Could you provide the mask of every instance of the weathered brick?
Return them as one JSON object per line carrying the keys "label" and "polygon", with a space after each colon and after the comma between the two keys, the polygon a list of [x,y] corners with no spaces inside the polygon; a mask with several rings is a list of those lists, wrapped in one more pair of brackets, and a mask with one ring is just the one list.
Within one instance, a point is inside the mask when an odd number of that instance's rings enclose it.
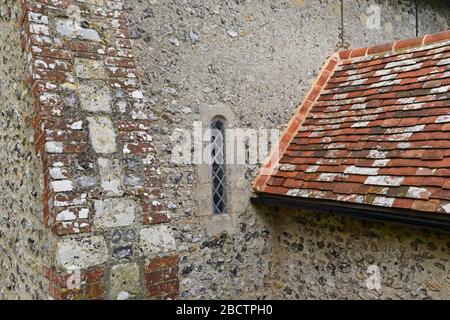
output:
{"label": "weathered brick", "polygon": [[105,61],[106,64],[110,66],[126,68],[135,68],[136,66],[133,59],[126,58],[122,57],[108,57]]}
{"label": "weathered brick", "polygon": [[178,266],[179,260],[179,256],[177,255],[171,255],[167,256],[161,257],[156,257],[152,259],[145,265],[145,269],[149,272],[170,268]]}
{"label": "weathered brick", "polygon": [[176,293],[179,291],[179,281],[177,280],[171,280],[173,281],[162,282],[157,284],[153,284],[148,286],[148,292],[150,297],[158,297]]}
{"label": "weathered brick", "polygon": [[38,46],[32,46],[31,50],[33,54],[37,57],[46,57],[50,58],[61,59],[69,60],[73,57],[70,51],[61,49],[50,48]]}
{"label": "weathered brick", "polygon": [[144,219],[143,223],[146,224],[155,224],[168,223],[172,220],[171,219],[168,213],[164,212],[154,212],[150,213],[144,214]]}
{"label": "weathered brick", "polygon": [[126,154],[141,154],[150,153],[154,151],[154,149],[151,143],[148,143],[142,142],[140,143],[125,143],[123,147],[123,153]]}
{"label": "weathered brick", "polygon": [[[170,222],[169,216],[162,210],[155,211],[157,205],[142,205],[142,190],[146,190],[148,184],[155,188],[149,201],[157,201],[161,194],[152,179],[154,174],[148,168],[157,164],[149,130],[154,125],[141,110],[145,107],[133,53],[125,15],[121,3],[92,0],[76,2],[77,8],[74,13],[74,0],[24,0],[25,14],[20,19],[25,31],[20,44],[29,59],[28,80],[34,99],[35,115],[32,120],[36,150],[41,154],[43,166],[43,200],[44,222],[57,235],[56,248],[48,274],[50,296],[56,299],[104,299],[106,291],[114,299],[146,297],[150,291],[154,292],[153,299],[177,298],[178,286],[177,281],[178,259],[165,270],[161,270],[162,277],[158,287],[141,288],[140,277],[140,261],[177,251],[171,230],[165,226],[153,226],[142,229],[146,222],[151,225]],[[81,288],[67,289],[68,270],[74,267],[81,268]],[[117,227],[124,232],[119,241],[107,245],[105,240]],[[81,16],[84,22],[82,26],[75,20],[63,16],[67,13]],[[127,264],[114,265],[106,274],[103,267],[111,262]],[[130,239],[126,230],[134,232]],[[105,280],[105,274],[112,277]]]}
{"label": "weathered brick", "polygon": [[65,82],[69,82],[74,83],[74,78],[72,74],[64,71],[56,70],[41,69],[35,68],[33,74],[33,79],[38,80],[52,81],[64,83]]}

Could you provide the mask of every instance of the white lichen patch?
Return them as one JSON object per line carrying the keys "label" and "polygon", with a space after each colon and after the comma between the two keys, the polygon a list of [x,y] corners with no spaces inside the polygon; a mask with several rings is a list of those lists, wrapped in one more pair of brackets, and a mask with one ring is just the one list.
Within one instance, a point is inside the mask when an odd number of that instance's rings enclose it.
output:
{"label": "white lichen patch", "polygon": [[309,196],[311,192],[310,190],[300,189],[291,189],[286,193],[288,196],[303,197],[307,197]]}
{"label": "white lichen patch", "polygon": [[111,268],[110,279],[110,295],[113,299],[122,300],[133,298],[140,294],[140,275],[139,266],[135,263],[128,263],[116,265]]}
{"label": "white lichen patch", "polygon": [[311,165],[313,166],[308,166],[310,167],[306,168],[305,172],[310,173],[316,172],[319,167],[318,165]]}
{"label": "white lichen patch", "polygon": [[388,152],[386,151],[382,151],[374,149],[369,151],[368,158],[383,159],[387,156]]}
{"label": "white lichen patch", "polygon": [[400,176],[369,176],[365,181],[364,183],[370,185],[391,186],[400,186],[402,181],[403,181],[404,177]]}
{"label": "white lichen patch", "polygon": [[418,187],[410,187],[407,192],[407,197],[422,199],[428,199],[431,194],[432,193],[428,190],[424,188]]}
{"label": "white lichen patch", "polygon": [[350,166],[345,169],[345,173],[349,174],[366,175],[376,175],[378,172],[378,168],[360,167],[354,166]]}
{"label": "white lichen patch", "polygon": [[436,118],[435,123],[445,123],[450,122],[450,115],[441,115]]}
{"label": "white lichen patch", "polygon": [[339,174],[335,173],[323,173],[319,176],[318,180],[321,181],[326,181],[330,182],[334,180],[335,178],[339,176]]}
{"label": "white lichen patch", "polygon": [[296,165],[292,164],[280,164],[278,168],[281,171],[286,171],[290,172],[291,171],[295,171],[296,169]]}
{"label": "white lichen patch", "polygon": [[395,200],[395,198],[381,197],[375,197],[375,198],[372,204],[375,205],[388,207],[392,207],[393,204]]}
{"label": "white lichen patch", "polygon": [[447,204],[443,206],[442,205],[443,210],[447,213],[450,213],[450,203]]}
{"label": "white lichen patch", "polygon": [[81,121],[72,122],[74,123],[70,124],[70,128],[73,130],[81,130],[82,128],[83,121],[79,120]]}
{"label": "white lichen patch", "polygon": [[387,159],[377,159],[379,160],[375,160],[373,164],[374,167],[382,167],[386,166],[389,162],[391,160]]}
{"label": "white lichen patch", "polygon": [[369,121],[361,121],[363,122],[358,122],[354,123],[351,127],[366,127],[369,123]]}

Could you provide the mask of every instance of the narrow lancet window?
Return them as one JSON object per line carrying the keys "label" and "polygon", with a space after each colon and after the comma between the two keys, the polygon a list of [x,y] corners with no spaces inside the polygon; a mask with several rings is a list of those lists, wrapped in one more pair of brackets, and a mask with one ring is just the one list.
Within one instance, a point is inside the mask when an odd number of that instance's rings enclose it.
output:
{"label": "narrow lancet window", "polygon": [[211,123],[212,154],[212,181],[213,213],[218,214],[225,213],[227,212],[226,189],[226,181],[225,150],[225,125],[223,120],[215,118]]}

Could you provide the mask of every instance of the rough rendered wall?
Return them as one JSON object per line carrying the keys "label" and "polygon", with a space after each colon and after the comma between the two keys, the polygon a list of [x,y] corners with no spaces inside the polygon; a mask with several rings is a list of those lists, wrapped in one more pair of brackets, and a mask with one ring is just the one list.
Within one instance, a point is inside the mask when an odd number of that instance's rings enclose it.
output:
{"label": "rough rendered wall", "polygon": [[49,232],[44,229],[42,210],[42,166],[34,151],[33,144],[33,131],[30,124],[33,113],[33,108],[24,82],[25,68],[20,47],[19,21],[20,7],[16,0],[1,0],[0,5],[0,112],[0,266],[0,299],[34,299],[47,297],[47,283],[42,274],[43,265],[48,265]]}
{"label": "rough rendered wall", "polygon": [[[273,272],[274,285],[277,299],[431,299],[448,299],[450,295],[449,275],[450,263],[450,238],[447,234],[429,231],[411,227],[364,221],[323,214],[305,213],[296,213],[292,211],[273,212],[278,215],[276,230],[278,242],[275,259],[277,262]],[[369,276],[367,271],[370,265],[379,267],[381,290],[369,290],[366,283]]]}
{"label": "rough rendered wall", "polygon": [[[402,281],[406,283],[410,273],[424,287],[428,272],[443,275],[442,267],[448,271],[444,257],[449,245],[438,234],[423,235],[415,229],[405,229],[399,236],[400,244],[387,226],[365,230],[365,226],[352,233],[346,229],[326,237],[319,234],[332,228],[334,233],[346,220],[338,221],[334,218],[322,217],[322,226],[315,223],[314,218],[304,226],[293,218],[284,217],[286,212],[253,208],[249,203],[251,181],[256,171],[256,166],[247,166],[242,172],[238,194],[233,200],[232,225],[221,233],[211,231],[211,218],[201,213],[211,209],[197,199],[199,192],[208,195],[208,190],[201,187],[202,170],[194,166],[177,166],[170,163],[171,135],[174,128],[192,128],[192,121],[202,119],[206,106],[221,103],[231,108],[235,115],[235,126],[242,128],[283,128],[313,81],[326,58],[342,44],[340,37],[340,2],[333,0],[321,1],[313,0],[126,0],[125,5],[131,24],[131,34],[135,41],[134,49],[141,69],[144,93],[148,100],[146,108],[152,111],[156,130],[161,133],[155,143],[162,152],[158,156],[163,164],[161,171],[165,179],[166,196],[172,201],[174,231],[180,253],[181,298],[198,298],[329,297],[339,298],[350,297],[361,288],[356,277],[357,260],[361,248],[371,249],[375,238],[378,249],[370,254],[376,259],[389,261],[392,275],[402,269],[394,265],[400,248],[406,250],[405,256],[418,256],[417,265],[410,261]],[[356,47],[388,42],[392,40],[415,37],[415,12],[410,1],[359,1],[344,1],[344,44]],[[448,28],[449,9],[445,7],[445,1],[420,1],[419,34],[437,32]],[[345,289],[325,291],[319,281],[339,282],[331,272],[321,265],[315,273],[309,274],[317,262],[327,256],[332,247],[339,245],[346,250],[345,255],[352,271],[344,274],[337,270]],[[298,251],[286,263],[283,259],[294,251],[293,246],[306,241],[314,242],[323,241],[325,247],[316,255],[312,245],[305,250],[312,250],[307,256]],[[367,29],[368,6],[376,3],[381,9],[381,29]],[[395,280],[389,295],[408,297],[406,289]],[[351,246],[340,245],[338,239],[357,238],[361,243]],[[299,284],[315,281],[320,284],[316,289],[312,283],[307,289]],[[437,249],[427,253],[423,246]],[[289,235],[283,236],[281,228],[286,228]],[[442,289],[433,296],[438,297],[444,294]],[[425,258],[427,254],[437,256],[432,259]],[[420,248],[414,251],[416,241]],[[292,237],[286,245],[286,237]],[[220,228],[221,220],[215,224]],[[351,283],[359,284],[352,288]]]}

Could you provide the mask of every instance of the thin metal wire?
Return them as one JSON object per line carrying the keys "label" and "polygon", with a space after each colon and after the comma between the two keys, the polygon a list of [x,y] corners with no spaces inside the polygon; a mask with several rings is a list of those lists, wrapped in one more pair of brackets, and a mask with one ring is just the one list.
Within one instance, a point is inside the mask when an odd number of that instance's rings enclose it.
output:
{"label": "thin metal wire", "polygon": [[341,17],[341,47],[343,48],[345,47],[344,34],[344,3],[343,1],[345,0],[341,0],[340,2],[341,6],[341,11],[340,9]]}
{"label": "thin metal wire", "polygon": [[420,36],[419,35],[419,19],[418,15],[419,13],[418,0],[415,0],[415,16],[416,32],[416,37]]}

